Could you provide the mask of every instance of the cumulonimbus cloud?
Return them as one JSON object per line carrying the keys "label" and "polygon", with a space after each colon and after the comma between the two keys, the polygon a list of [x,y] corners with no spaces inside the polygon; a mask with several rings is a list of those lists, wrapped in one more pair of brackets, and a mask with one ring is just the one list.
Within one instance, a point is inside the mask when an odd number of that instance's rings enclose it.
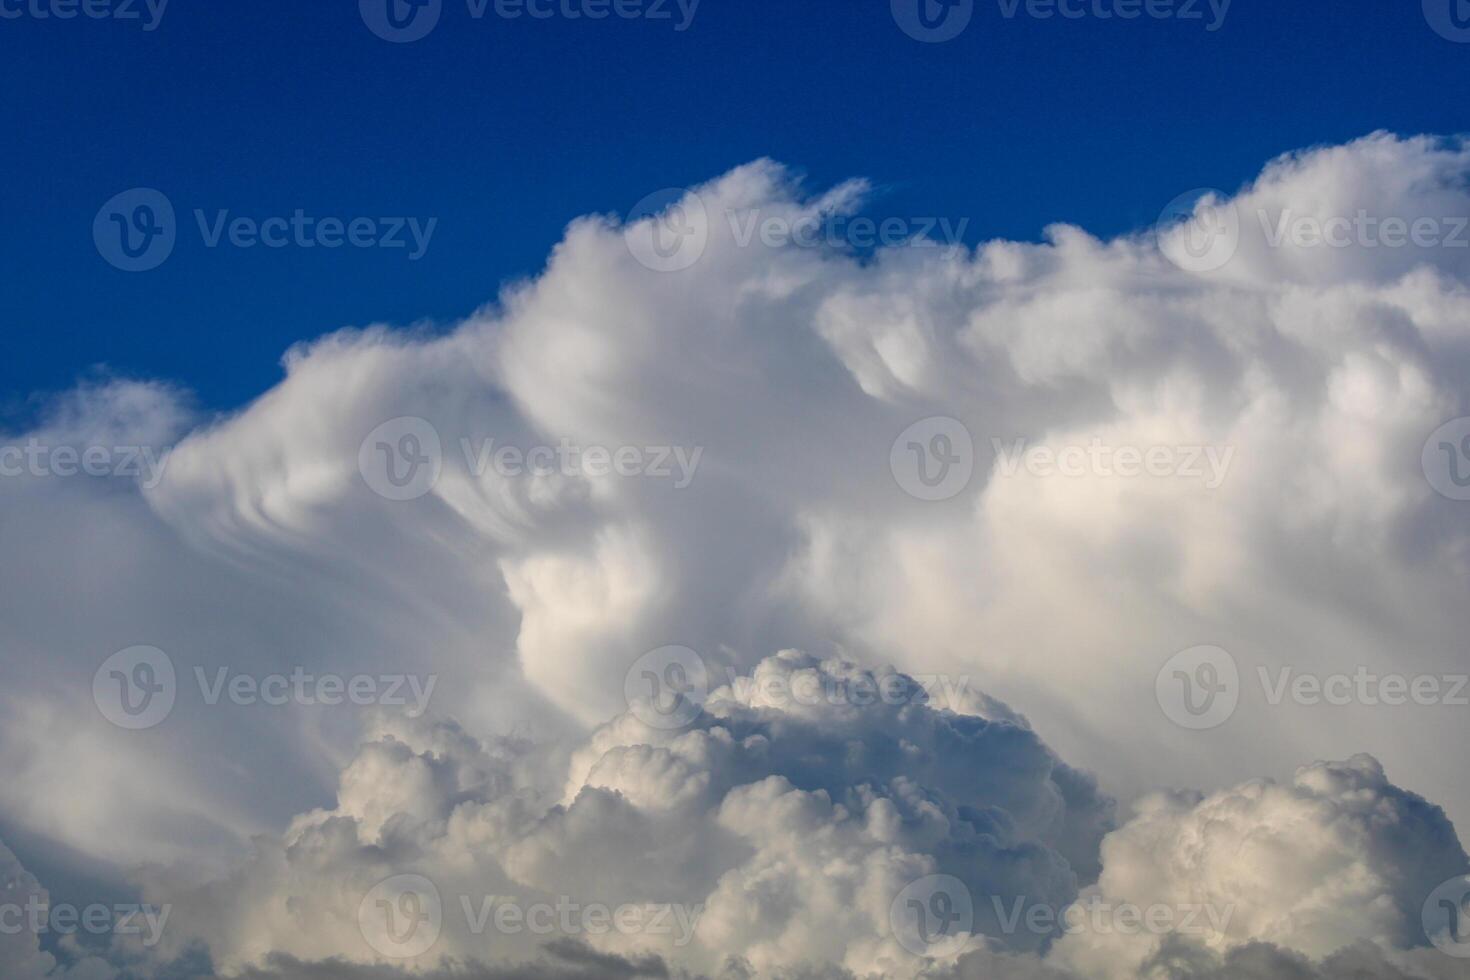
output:
{"label": "cumulonimbus cloud", "polygon": [[[661,219],[573,221],[542,272],[451,331],[344,330],[289,352],[282,382],[230,417],[201,421],[182,393],[148,382],[89,385],[7,443],[150,448],[159,464],[145,479],[26,472],[1,480],[8,551],[0,566],[0,614],[11,683],[0,720],[0,819],[115,884],[132,880],[179,906],[168,955],[208,952],[220,970],[271,970],[270,957],[369,968],[353,901],[417,854],[446,894],[519,894],[702,907],[689,944],[651,951],[668,970],[929,970],[892,932],[889,891],[906,876],[951,875],[980,896],[974,937],[937,968],[1096,972],[1087,938],[998,928],[992,897],[1163,903],[1229,898],[1237,930],[1217,942],[1131,941],[1107,962],[1146,973],[1171,956],[1194,970],[1318,971],[1353,934],[1404,975],[1438,976],[1457,966],[1415,929],[1413,895],[1465,870],[1455,833],[1408,789],[1470,819],[1470,789],[1456,755],[1468,717],[1453,704],[1285,698],[1297,677],[1449,678],[1463,671],[1468,506],[1426,472],[1433,432],[1470,413],[1470,250],[1457,244],[1470,152],[1460,140],[1378,135],[1282,157],[1241,190],[1203,199],[1196,216],[1233,226],[1228,255],[1192,249],[1190,226],[1105,239],[1059,224],[1040,242],[987,241],[972,249],[911,243],[865,253],[743,233],[768,221],[787,228],[876,205],[861,182],[812,196],[780,165],[760,160],[686,193],[679,206],[700,250],[678,269],[649,268],[637,244]],[[349,707],[210,703],[197,676],[314,674],[437,677],[425,719],[367,717]],[[975,698],[939,706],[760,704],[736,680],[805,670],[839,677],[855,663],[964,680]],[[699,651],[722,694],[685,730],[639,732],[624,680],[638,657],[674,643]],[[157,727],[121,733],[98,712],[85,682],[110,654],[142,643],[167,653],[179,679],[177,703]],[[1229,653],[1239,681],[1231,716],[1206,729],[1179,728],[1156,701],[1155,677],[1172,655],[1205,643]],[[1246,889],[1217,853],[1170,867],[1167,846],[1226,829],[1312,860],[1269,862],[1270,897]],[[536,961],[542,942],[446,932],[437,953],[516,964]],[[924,488],[896,467],[909,448],[955,450],[961,433],[971,448],[951,485]],[[368,471],[380,446],[424,452],[435,439],[431,480],[385,490]],[[620,933],[591,947],[630,962],[650,951]],[[1115,830],[1108,797],[1146,808]],[[1148,796],[1158,785],[1200,787],[1202,798]]]}

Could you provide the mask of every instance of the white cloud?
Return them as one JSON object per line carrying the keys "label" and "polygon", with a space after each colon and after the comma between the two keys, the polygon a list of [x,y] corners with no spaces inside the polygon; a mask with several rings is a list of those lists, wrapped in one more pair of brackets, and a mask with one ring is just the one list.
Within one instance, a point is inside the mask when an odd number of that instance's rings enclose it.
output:
{"label": "white cloud", "polygon": [[[200,423],[182,394],[146,383],[89,386],[7,443],[174,447],[158,481],[45,474],[0,479],[7,550],[0,564],[0,628],[8,681],[0,723],[0,818],[117,878],[148,861],[151,887],[204,889],[179,920],[228,966],[365,955],[345,899],[417,854],[453,889],[527,887],[599,901],[699,901],[716,944],[678,951],[696,969],[719,970],[734,951],[765,971],[804,957],[901,972],[911,956],[884,937],[880,892],[920,870],[1061,899],[1096,876],[1105,813],[1083,770],[1127,802],[1161,785],[1226,787],[1303,760],[1371,751],[1400,782],[1470,820],[1470,788],[1456,754],[1467,715],[1453,706],[1270,704],[1257,671],[1462,673],[1470,538],[1458,504],[1435,493],[1420,464],[1425,438],[1447,420],[1467,413],[1470,248],[1269,243],[1259,217],[1449,219],[1470,213],[1463,142],[1381,135],[1281,158],[1232,198],[1243,233],[1233,260],[1209,274],[1180,270],[1147,233],[1105,241],[1063,224],[1038,243],[988,242],[973,250],[899,246],[867,256],[741,242],[735,230],[753,213],[787,219],[862,206],[861,182],[812,198],[778,164],[760,160],[698,189],[709,233],[701,258],[679,273],[644,268],[611,218],[574,221],[543,272],[449,333],[343,331],[290,352],[283,381],[236,415]],[[646,735],[624,715],[624,674],[640,654],[672,643],[700,650],[715,678],[818,668],[770,650],[848,651],[857,661],[969,680],[966,717],[760,703],[733,689],[691,730]],[[1235,921],[1285,976],[1298,952],[1320,965],[1348,935],[1406,945],[1405,911],[1429,838],[1353,862],[1326,837],[1296,847],[1346,878],[1343,908],[1307,923],[1310,895],[1287,887],[1316,870],[1283,863],[1275,899]],[[438,674],[430,715],[461,727],[369,721],[359,711],[206,704],[189,685],[222,666],[236,670]],[[506,475],[463,451],[491,439],[499,446],[699,447],[693,483],[582,472]],[[994,446],[1229,449],[1217,486],[1176,475],[1006,473]],[[172,715],[147,732],[114,729],[91,704],[91,674],[111,653],[139,643],[167,650],[182,682]],[[1154,701],[1154,674],[1174,652],[1208,642],[1233,653],[1243,682],[1233,718],[1207,732],[1176,729]],[[959,419],[974,437],[974,476],[951,500],[911,498],[889,470],[893,438],[929,415]],[[363,437],[403,415],[427,419],[442,441],[442,472],[424,495],[397,502],[373,494],[359,470]],[[1331,792],[1283,782],[1261,795],[1313,814],[1349,805]],[[1178,876],[1120,885],[1127,858],[1099,886],[1124,895],[1181,895]],[[1233,943],[1198,951],[1201,972],[1257,955]],[[965,962],[1026,952],[1020,936],[1000,936]],[[1363,795],[1410,815],[1403,792],[1376,782]],[[1198,814],[1175,797],[1162,828],[1182,833]],[[519,964],[540,954],[524,935],[496,952]],[[478,937],[448,933],[450,952],[479,955]],[[1116,849],[1148,825],[1145,815],[1110,839]]]}
{"label": "white cloud", "polygon": [[[1318,763],[1300,768],[1289,785],[1259,780],[1209,795],[1159,794],[1140,801],[1137,817],[1103,841],[1103,873],[1094,895],[1106,903],[1202,910],[1193,939],[1216,954],[1257,942],[1320,958],[1362,941],[1397,950],[1425,944],[1422,912],[1427,898],[1441,882],[1470,868],[1454,829],[1439,808],[1389,782],[1377,760],[1361,754],[1341,763]],[[1161,937],[1142,933],[1124,934],[1115,927],[1107,933],[1084,927],[1060,941],[1054,958],[1087,976],[1133,977],[1159,947]]]}

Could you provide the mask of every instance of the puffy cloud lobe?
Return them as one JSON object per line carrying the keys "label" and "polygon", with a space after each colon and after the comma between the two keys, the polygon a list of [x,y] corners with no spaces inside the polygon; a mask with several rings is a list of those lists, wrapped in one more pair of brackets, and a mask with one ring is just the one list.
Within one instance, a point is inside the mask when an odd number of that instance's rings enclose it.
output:
{"label": "puffy cloud lobe", "polygon": [[[226,971],[262,965],[268,953],[371,963],[382,958],[354,931],[356,906],[376,882],[396,874],[421,873],[434,883],[444,904],[444,937],[412,964],[428,969],[443,956],[491,961],[535,953],[534,937],[474,931],[461,914],[460,895],[478,909],[482,896],[517,896],[524,904],[564,895],[581,904],[671,903],[687,910],[691,932],[676,944],[663,934],[586,936],[593,947],[622,956],[654,955],[688,969],[714,971],[734,953],[763,975],[804,963],[912,975],[925,962],[892,938],[889,907],[909,881],[937,872],[958,875],[976,895],[1035,896],[1063,905],[1076,895],[1079,877],[1066,854],[1094,861],[1100,835],[1110,826],[1111,805],[1083,775],[1067,768],[1017,717],[990,701],[1001,721],[931,707],[917,683],[890,670],[877,676],[841,659],[824,661],[788,650],[717,692],[687,731],[651,730],[630,711],[597,730],[569,762],[574,788],[561,803],[537,787],[538,748],[515,739],[478,743],[450,724],[388,719],[342,773],[336,807],[301,815],[281,840],[259,839],[256,858],[227,879],[195,889],[164,874],[149,881],[148,896],[177,905],[170,956],[202,941]],[[876,690],[881,675],[904,697],[871,704],[768,702],[772,676],[811,676],[825,691]],[[977,909],[974,946],[986,932],[1005,943],[989,906]]]}
{"label": "puffy cloud lobe", "polygon": [[[1030,890],[1064,904],[1094,866],[1097,841],[1110,825],[1111,806],[1086,776],[1068,768],[1016,717],[997,705],[1000,721],[933,708],[917,683],[900,675],[873,674],[839,659],[824,661],[789,650],[759,663],[752,674],[714,691],[691,730],[670,733],[648,728],[632,713],[594,733],[588,747],[573,757],[574,782],[585,766],[585,786],[614,790],[646,807],[687,812],[717,804],[718,825],[755,851],[745,862],[721,875],[700,928],[720,947],[741,949],[761,969],[808,959],[883,965],[890,972],[902,972],[906,954],[884,946],[890,904],[909,881],[940,870],[960,877],[975,894],[1018,895]],[[977,910],[977,931],[1000,935],[987,907]],[[802,690],[803,676],[821,697],[771,695]],[[897,678],[896,690],[881,680]],[[889,695],[874,700],[881,685]]]}
{"label": "puffy cloud lobe", "polygon": [[[1175,910],[1201,909],[1215,917],[1200,916],[1195,942],[1218,954],[1256,942],[1320,959],[1361,941],[1392,950],[1426,945],[1420,911],[1437,884],[1470,868],[1454,829],[1440,808],[1390,783],[1378,761],[1363,754],[1341,763],[1316,763],[1299,769],[1290,785],[1260,780],[1210,795],[1158,794],[1139,802],[1137,816],[1102,842],[1103,872],[1094,892],[1104,901],[1144,908],[1156,905]],[[1055,957],[1089,976],[1130,977],[1159,952],[1160,936],[1083,928],[1059,942]]]}

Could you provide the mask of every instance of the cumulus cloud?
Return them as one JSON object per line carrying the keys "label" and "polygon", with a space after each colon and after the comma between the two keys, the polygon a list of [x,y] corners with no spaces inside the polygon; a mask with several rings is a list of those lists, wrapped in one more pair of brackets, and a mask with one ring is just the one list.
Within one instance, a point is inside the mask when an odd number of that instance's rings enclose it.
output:
{"label": "cumulus cloud", "polygon": [[[41,938],[48,930],[51,902],[48,890],[23,867],[15,855],[4,843],[0,842],[0,933],[0,974],[11,980],[114,980],[118,973],[105,959],[88,955],[68,936],[61,938],[66,962],[62,962],[51,952],[42,949]],[[34,923],[43,923],[38,929]]]}
{"label": "cumulus cloud", "polygon": [[[1438,884],[1470,868],[1454,829],[1440,808],[1390,783],[1376,759],[1363,754],[1341,763],[1316,763],[1299,769],[1289,786],[1260,780],[1203,797],[1198,794],[1159,794],[1140,801],[1135,818],[1103,842],[1103,873],[1090,898],[1137,907],[1199,910],[1197,943],[1218,954],[1255,943],[1271,944],[1319,959],[1360,941],[1395,950],[1424,945],[1423,907]],[[1160,938],[1113,929],[1105,933],[1083,927],[1057,945],[1057,960],[1076,964],[1083,975],[1130,977],[1161,950]]]}
{"label": "cumulus cloud", "polygon": [[[1348,955],[1366,975],[1450,976],[1451,959],[1422,945],[1413,914],[1417,891],[1465,870],[1446,816],[1470,820],[1470,790],[1456,756],[1466,713],[1448,703],[1273,699],[1276,677],[1357,674],[1439,679],[1463,671],[1468,526],[1424,468],[1425,441],[1446,421],[1470,414],[1470,249],[1453,246],[1454,223],[1470,211],[1470,149],[1461,140],[1377,135],[1272,161],[1246,186],[1204,199],[1193,213],[1236,224],[1229,262],[1201,264],[1186,238],[1191,225],[1103,239],[1066,224],[1036,242],[987,241],[972,250],[911,244],[863,252],[741,235],[752,220],[789,225],[882,206],[862,181],[810,194],[787,169],[759,160],[691,191],[680,204],[702,250],[677,271],[648,268],[635,245],[660,219],[575,220],[543,269],[464,323],[442,332],[344,330],[288,352],[284,378],[257,401],[226,417],[201,419],[184,394],[153,383],[92,384],[4,446],[147,448],[160,465],[136,474],[61,475],[58,456],[1,481],[0,636],[9,680],[0,713],[0,823],[48,844],[41,859],[86,866],[105,885],[172,897],[178,918],[159,963],[207,952],[212,970],[381,969],[356,917],[362,896],[386,877],[424,875],[453,903],[461,895],[701,908],[692,940],[674,950],[619,932],[587,939],[587,948],[646,969],[887,973],[983,968],[1023,976],[1106,969],[1313,977]],[[1219,941],[1122,942],[1116,949],[1005,928],[990,898],[1064,907],[1096,897],[1136,903],[1227,902],[1237,906]],[[200,677],[263,674],[438,679],[423,719],[384,706],[211,701]],[[1156,701],[1155,675],[1177,650],[1212,643],[1228,651],[1239,671],[1238,705],[1217,728],[1179,729]],[[646,652],[679,643],[699,652],[711,676],[702,711],[681,728],[651,728],[626,702],[629,668]],[[92,676],[115,651],[156,647],[178,678],[172,712],[151,729],[119,731],[93,699]],[[888,906],[906,882],[929,875],[954,877],[978,897],[973,932],[931,957],[917,955],[895,937]],[[806,676],[836,685],[932,674],[953,682],[942,702],[808,704],[770,694]],[[542,936],[481,934],[452,926],[412,970],[548,963]],[[972,450],[943,500],[918,488],[902,462],[965,449],[904,434],[940,415]],[[424,486],[377,482],[374,465],[433,457]],[[1123,452],[1164,451],[1166,467],[1124,472]],[[1388,219],[1452,239],[1393,243]],[[1040,468],[1031,452],[1084,461],[1076,472]],[[1116,830],[1109,798],[1142,807]],[[1149,795],[1160,785],[1197,787],[1204,795]],[[1342,244],[1312,240],[1313,226],[1350,235]],[[514,467],[497,450],[558,463]]]}
{"label": "cumulus cloud", "polygon": [[[1349,963],[1363,977],[1470,976],[1470,964],[1428,948],[1420,913],[1436,885],[1470,866],[1444,811],[1392,783],[1372,756],[1303,766],[1288,786],[1261,779],[1212,794],[1165,792],[1140,800],[1131,821],[1112,830],[1110,802],[1060,760],[1013,714],[999,720],[935,707],[912,680],[787,651],[714,693],[697,716],[675,730],[650,726],[632,709],[593,733],[567,764],[572,781],[563,803],[540,788],[538,747],[512,738],[482,745],[451,723],[386,718],[341,776],[336,806],[298,816],[283,838],[256,840],[256,856],[228,878],[195,886],[163,872],[144,877],[147,902],[174,910],[167,939],[153,954],[165,965],[203,947],[222,976],[265,977],[312,962],[323,976],[455,976],[580,975],[576,956],[608,975],[979,977],[1312,977]],[[803,674],[819,681],[811,689],[849,694],[892,677],[892,703],[860,703],[832,696],[800,703],[771,693],[797,690]],[[964,920],[942,942],[907,929],[914,894],[925,909],[965,908]],[[949,906],[930,905],[913,886],[938,878]],[[1101,868],[1100,876],[1080,875],[1064,851]],[[425,917],[418,925],[391,917],[405,908]],[[619,927],[617,909],[643,909]],[[596,922],[586,912],[615,910]]]}
{"label": "cumulus cloud", "polygon": [[[311,960],[337,956],[362,964],[395,959],[391,924],[382,935],[369,900],[385,881],[418,876],[404,885],[424,908],[436,904],[433,944],[401,949],[408,964],[430,969],[444,957],[479,962],[532,955],[545,936],[527,926],[486,924],[496,904],[578,906],[557,924],[601,952],[628,957],[654,956],[692,970],[715,972],[734,956],[762,976],[803,963],[903,975],[925,967],[930,949],[906,947],[893,933],[892,906],[909,883],[943,872],[972,893],[1070,903],[1090,868],[1113,809],[1088,777],[1064,765],[1019,718],[997,720],[935,708],[912,679],[789,651],[761,662],[753,677],[714,692],[704,711],[679,730],[650,727],[631,709],[597,730],[566,764],[572,780],[562,801],[539,790],[537,747],[511,738],[482,744],[446,722],[387,720],[341,774],[336,806],[303,814],[280,840],[257,839],[257,856],[231,877],[196,888],[163,873],[144,889],[150,902],[176,908],[166,957],[202,943],[225,972],[259,966],[270,952]],[[804,674],[830,692],[891,679],[889,700],[875,704],[770,702]],[[991,935],[998,943],[1035,949],[1037,938],[1005,935],[987,905],[965,923],[955,954]],[[581,911],[590,908],[658,908],[635,928],[597,928]]]}

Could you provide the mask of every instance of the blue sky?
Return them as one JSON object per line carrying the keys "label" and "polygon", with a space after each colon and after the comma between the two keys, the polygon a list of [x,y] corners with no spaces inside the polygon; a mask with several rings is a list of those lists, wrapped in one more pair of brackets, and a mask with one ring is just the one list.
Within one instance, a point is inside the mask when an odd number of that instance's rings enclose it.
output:
{"label": "blue sky", "polygon": [[[0,979],[160,979],[226,977],[402,976],[881,975],[1140,980],[1167,958],[1194,978],[1470,977],[1470,780],[1460,752],[1470,737],[1470,520],[1470,0],[0,0],[0,270]],[[679,941],[557,926],[557,937],[468,921],[492,899],[697,908],[708,925]],[[975,251],[891,247],[872,261],[798,240],[861,197],[862,218],[962,234]],[[10,925],[41,890],[106,920],[75,947],[49,924]],[[1087,895],[1116,910],[1119,924],[1060,936],[1019,916],[1023,900],[1054,914]],[[1200,911],[1240,910],[1216,935],[1139,933],[1124,910]],[[142,897],[174,912],[161,943],[126,944],[115,912]],[[622,229],[573,218],[635,211],[651,199],[680,206]],[[1188,199],[1188,219],[1158,235],[1117,239]],[[281,363],[294,344],[375,322],[423,330],[347,333]],[[1056,221],[1088,230],[1025,248]],[[516,303],[471,317],[517,281]]]}
{"label": "blue sky", "polygon": [[[455,320],[494,297],[503,282],[538,271],[569,218],[593,211],[624,211],[652,190],[709,179],[744,161],[767,155],[798,168],[818,187],[858,174],[880,186],[871,214],[968,218],[966,238],[1035,237],[1046,223],[1066,218],[1102,235],[1148,224],[1177,192],[1204,185],[1235,189],[1274,154],[1313,143],[1343,141],[1370,131],[1463,132],[1470,48],[1432,33],[1419,3],[1235,0],[1217,31],[1203,20],[1006,17],[999,0],[979,0],[965,32],[945,43],[918,43],[900,30],[885,0],[703,0],[685,31],[672,20],[471,17],[465,0],[447,0],[437,29],[417,43],[391,44],[369,32],[354,1],[225,4],[172,0],[151,32],[137,20],[36,18],[32,0],[3,0],[14,17],[0,20],[0,125],[10,135],[0,161],[0,266],[7,270],[0,305],[7,357],[0,359],[0,418],[14,423],[35,410],[37,393],[60,391],[97,371],[170,380],[195,391],[205,409],[236,408],[275,382],[287,346],[345,325]],[[412,262],[404,249],[205,248],[192,212],[211,214],[438,218],[427,252]],[[148,273],[123,273],[100,258],[90,232],[98,208],[116,193],[138,186],[160,189],[178,209],[180,238],[168,261]]]}

